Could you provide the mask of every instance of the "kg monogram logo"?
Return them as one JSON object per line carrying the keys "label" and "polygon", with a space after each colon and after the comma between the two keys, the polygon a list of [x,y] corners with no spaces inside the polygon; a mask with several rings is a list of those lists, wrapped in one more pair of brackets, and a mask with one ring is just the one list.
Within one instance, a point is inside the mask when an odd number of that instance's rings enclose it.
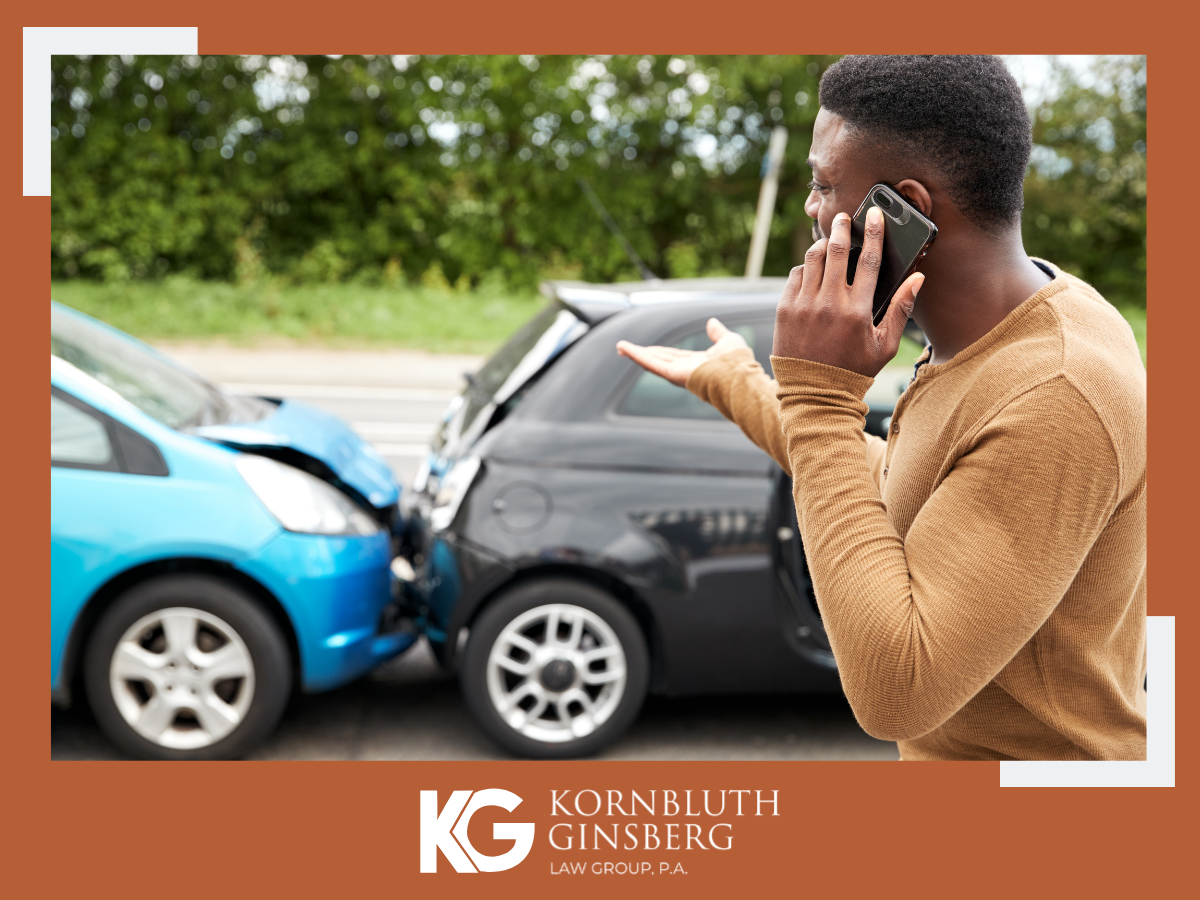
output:
{"label": "kg monogram logo", "polygon": [[454,791],[439,813],[437,791],[420,791],[420,873],[436,873],[439,849],[458,873],[495,872],[508,870],[522,862],[531,850],[535,831],[534,822],[498,822],[493,824],[493,838],[515,840],[514,846],[505,853],[495,856],[483,854],[473,847],[468,837],[469,820],[481,808],[492,806],[512,812],[523,802],[518,795],[504,789],[486,789],[478,791]]}

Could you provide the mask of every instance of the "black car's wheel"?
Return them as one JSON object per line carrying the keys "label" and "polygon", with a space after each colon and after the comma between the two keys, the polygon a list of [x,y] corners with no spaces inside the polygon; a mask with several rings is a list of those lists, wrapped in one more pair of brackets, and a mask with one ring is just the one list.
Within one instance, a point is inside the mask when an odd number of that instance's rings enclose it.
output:
{"label": "black car's wheel", "polygon": [[555,578],[526,583],[510,590],[486,609],[472,626],[462,661],[461,684],[466,701],[477,721],[491,737],[515,754],[537,758],[564,758],[591,755],[616,738],[635,719],[646,693],[649,676],[649,657],[640,627],[628,610],[604,591],[582,582]]}
{"label": "black car's wheel", "polygon": [[241,757],[274,728],[284,709],[291,690],[291,669],[286,642],[277,625],[249,594],[228,583],[203,575],[164,576],[139,584],[124,594],[105,612],[93,632],[86,651],[84,675],[88,700],[101,728],[120,749],[134,757],[152,759],[225,759]]}

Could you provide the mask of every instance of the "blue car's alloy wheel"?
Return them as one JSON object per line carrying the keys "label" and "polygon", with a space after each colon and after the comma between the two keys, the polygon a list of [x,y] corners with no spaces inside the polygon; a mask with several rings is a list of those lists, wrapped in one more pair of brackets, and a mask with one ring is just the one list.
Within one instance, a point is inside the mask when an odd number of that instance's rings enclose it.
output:
{"label": "blue car's alloy wheel", "polygon": [[90,639],[85,662],[85,680],[90,704],[103,730],[122,750],[136,757],[166,759],[220,759],[241,757],[275,727],[290,692],[291,673],[287,647],[278,627],[253,597],[231,584],[206,576],[184,575],[158,578],[138,585],[119,598],[104,614]]}
{"label": "blue car's alloy wheel", "polygon": [[231,734],[245,718],[254,696],[254,665],[247,646],[235,630],[219,617],[195,608],[175,607],[156,611],[139,619],[121,636],[110,660],[109,685],[116,707],[131,728],[148,741],[171,749],[198,749],[212,745]]}

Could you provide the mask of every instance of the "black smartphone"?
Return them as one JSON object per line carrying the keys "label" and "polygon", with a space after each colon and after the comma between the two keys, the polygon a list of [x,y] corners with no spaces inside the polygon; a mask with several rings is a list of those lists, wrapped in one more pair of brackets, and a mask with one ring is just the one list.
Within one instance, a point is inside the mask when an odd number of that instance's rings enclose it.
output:
{"label": "black smartphone", "polygon": [[863,245],[867,212],[873,207],[881,209],[885,229],[881,263],[874,295],[873,310],[873,323],[878,326],[886,312],[894,294],[926,254],[937,235],[937,227],[914,207],[897,191],[885,184],[875,184],[851,220],[852,244],[848,265],[847,282],[852,284]]}

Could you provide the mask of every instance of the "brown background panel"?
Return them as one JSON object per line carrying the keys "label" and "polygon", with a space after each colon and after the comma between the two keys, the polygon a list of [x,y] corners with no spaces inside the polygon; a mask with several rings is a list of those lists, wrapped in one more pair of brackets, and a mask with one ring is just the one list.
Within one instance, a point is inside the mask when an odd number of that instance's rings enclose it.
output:
{"label": "brown background panel", "polygon": [[[1152,614],[1178,616],[1178,789],[999,789],[997,764],[775,763],[272,763],[252,764],[49,763],[43,670],[49,574],[46,481],[28,474],[43,467],[44,395],[34,393],[32,374],[44,365],[50,200],[21,197],[21,95],[14,85],[0,94],[5,176],[3,354],[7,420],[3,435],[6,647],[0,658],[6,717],[3,731],[5,894],[12,896],[394,896],[427,891],[440,897],[531,896],[567,891],[578,897],[685,893],[694,897],[826,893],[842,896],[1059,896],[1171,895],[1192,850],[1195,746],[1195,553],[1197,477],[1195,226],[1192,36],[1172,4],[897,3],[600,3],[248,4],[219,0],[186,9],[117,2],[99,6],[66,0],[51,6],[8,5],[1,40],[13,74],[21,56],[21,25],[199,25],[202,53],[269,52],[908,52],[1149,53],[1151,86],[1151,317],[1155,356],[1150,384]],[[779,789],[780,817],[735,819],[733,851],[635,853],[634,857],[682,861],[688,876],[551,876],[551,859],[632,859],[626,852],[555,853],[546,844],[551,789],[623,790]],[[509,820],[535,822],[538,833],[529,859],[508,873],[459,875],[442,860],[437,875],[418,875],[418,791],[509,789],[526,799]],[[472,839],[486,849],[489,818],[485,810],[471,826]]]}

